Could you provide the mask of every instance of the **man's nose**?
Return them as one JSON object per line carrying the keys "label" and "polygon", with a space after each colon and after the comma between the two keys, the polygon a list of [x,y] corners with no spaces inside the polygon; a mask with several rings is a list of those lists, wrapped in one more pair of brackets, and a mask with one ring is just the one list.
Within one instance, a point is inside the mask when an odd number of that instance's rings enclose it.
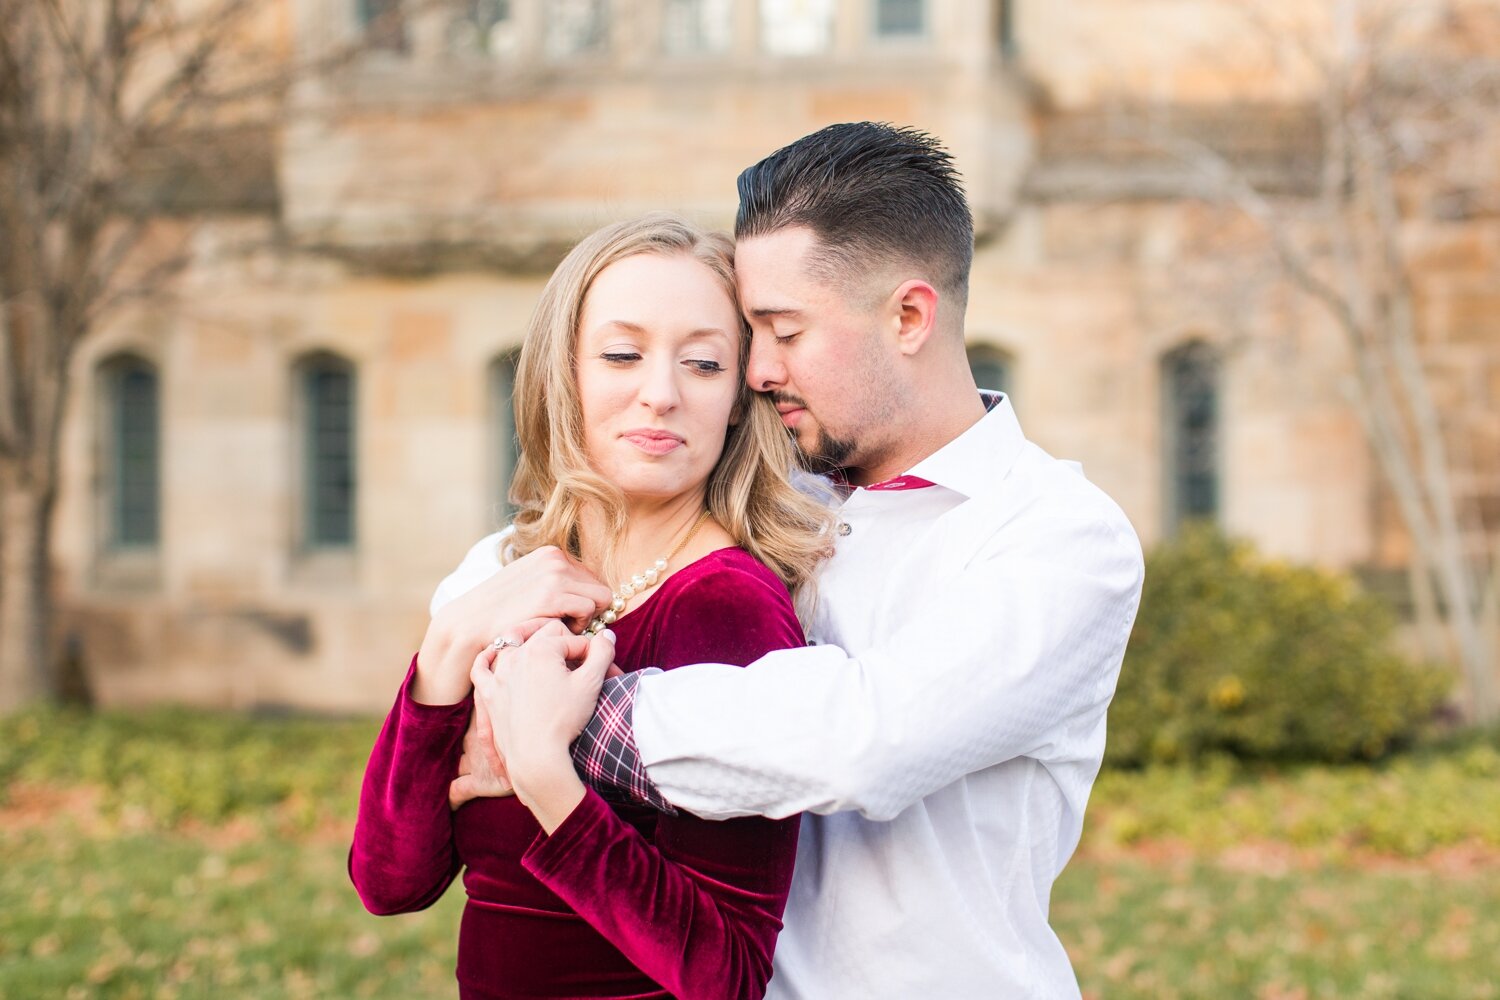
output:
{"label": "man's nose", "polygon": [[783,386],[786,380],[785,366],[776,356],[774,338],[756,334],[752,339],[749,359],[746,370],[746,380],[751,389],[758,392],[772,391]]}

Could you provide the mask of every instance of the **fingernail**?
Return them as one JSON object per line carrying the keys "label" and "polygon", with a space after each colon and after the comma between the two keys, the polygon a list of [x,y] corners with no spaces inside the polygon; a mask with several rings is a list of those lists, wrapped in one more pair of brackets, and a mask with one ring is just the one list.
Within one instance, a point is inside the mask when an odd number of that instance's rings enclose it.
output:
{"label": "fingernail", "polygon": [[612,644],[616,642],[616,637],[612,630],[606,628],[599,633],[600,636],[607,639]]}

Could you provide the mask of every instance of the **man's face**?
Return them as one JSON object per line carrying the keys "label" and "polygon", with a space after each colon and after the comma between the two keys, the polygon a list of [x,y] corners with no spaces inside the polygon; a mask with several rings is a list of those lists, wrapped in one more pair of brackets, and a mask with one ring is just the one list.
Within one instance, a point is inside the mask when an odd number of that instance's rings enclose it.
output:
{"label": "man's face", "polygon": [[851,284],[832,283],[809,268],[809,257],[818,247],[817,237],[807,228],[794,227],[740,241],[736,249],[736,276],[742,308],[753,332],[747,378],[750,388],[770,395],[802,450],[816,462],[833,467],[861,467],[870,463],[893,429],[881,424],[890,420],[896,379],[891,339],[883,335],[883,297]]}

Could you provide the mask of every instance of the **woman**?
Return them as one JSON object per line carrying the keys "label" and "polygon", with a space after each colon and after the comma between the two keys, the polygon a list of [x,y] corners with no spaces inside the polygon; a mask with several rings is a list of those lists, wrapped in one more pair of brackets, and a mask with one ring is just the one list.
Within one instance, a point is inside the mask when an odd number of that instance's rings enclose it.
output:
{"label": "woman", "polygon": [[548,281],[523,345],[514,394],[522,453],[511,491],[520,510],[512,529],[481,541],[434,597],[434,617],[368,763],[350,862],[350,874],[367,908],[378,914],[418,910],[437,900],[462,867],[469,899],[461,925],[457,974],[462,997],[761,997],[793,865],[798,819],[715,822],[604,802],[574,778],[565,752],[581,721],[506,761],[517,797],[475,799],[450,813],[448,796],[472,706],[471,669],[494,658],[492,638],[552,617],[614,636],[592,641],[589,658],[610,657],[625,671],[706,661],[746,664],[770,651],[804,643],[792,597],[805,592],[827,542],[830,514],[790,485],[791,447],[772,405],[744,385],[749,338],[736,305],[729,241],[670,218],[657,216],[600,230],[575,247]]}

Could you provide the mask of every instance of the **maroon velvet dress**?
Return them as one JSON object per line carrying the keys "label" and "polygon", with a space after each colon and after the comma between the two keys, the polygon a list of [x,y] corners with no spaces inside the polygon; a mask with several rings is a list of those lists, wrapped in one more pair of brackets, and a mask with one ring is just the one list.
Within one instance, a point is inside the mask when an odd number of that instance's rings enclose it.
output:
{"label": "maroon velvet dress", "polygon": [[[438,900],[461,868],[468,897],[460,929],[457,974],[461,998],[723,998],[763,996],[792,874],[799,817],[775,821],[757,817],[711,822],[683,813],[670,817],[643,807],[605,803],[592,789],[549,838],[516,798],[473,800],[451,814],[446,799],[473,703],[428,707],[411,700],[416,657],[375,745],[366,770],[349,864],[350,875],[366,907],[377,915],[421,910]],[[675,573],[614,625],[617,664],[626,671],[708,661],[744,665],[773,650],[802,645],[804,638],[785,587],[774,574],[740,548],[719,549]]]}

